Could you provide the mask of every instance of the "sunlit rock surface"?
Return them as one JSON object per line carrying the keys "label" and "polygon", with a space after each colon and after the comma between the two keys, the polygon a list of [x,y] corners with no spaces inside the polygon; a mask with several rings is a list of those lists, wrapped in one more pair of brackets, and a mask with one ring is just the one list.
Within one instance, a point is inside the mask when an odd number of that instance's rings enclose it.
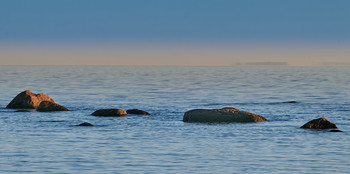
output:
{"label": "sunlit rock surface", "polygon": [[255,114],[243,111],[241,111],[235,108],[223,108],[221,109],[196,109],[188,111],[184,114],[183,121],[186,122],[206,122],[210,123],[229,122],[239,122],[243,123],[254,122],[263,122],[268,120],[262,116]]}

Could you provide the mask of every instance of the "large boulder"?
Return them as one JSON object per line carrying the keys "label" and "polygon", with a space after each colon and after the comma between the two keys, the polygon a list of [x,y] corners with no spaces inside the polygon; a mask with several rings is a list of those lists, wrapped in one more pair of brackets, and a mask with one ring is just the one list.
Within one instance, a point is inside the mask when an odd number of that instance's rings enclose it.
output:
{"label": "large boulder", "polygon": [[126,111],[128,113],[126,114],[130,114],[145,115],[149,115],[151,114],[147,112],[142,110],[136,109],[130,109]]}
{"label": "large boulder", "polygon": [[262,116],[247,112],[238,110],[239,109],[229,107],[228,108],[216,109],[196,109],[185,112],[183,119],[184,122],[203,122],[210,123],[231,122],[239,122],[243,123],[254,122],[264,122],[268,120]]}
{"label": "large boulder", "polygon": [[48,101],[43,101],[43,103],[42,101],[36,110],[40,112],[44,112],[59,111],[69,111],[68,109],[58,104]]}
{"label": "large boulder", "polygon": [[333,123],[332,123],[325,118],[318,118],[320,119],[315,119],[308,122],[302,126],[301,127],[301,128],[310,129],[328,129],[337,128],[337,126]]}
{"label": "large boulder", "polygon": [[45,93],[35,94],[31,91],[29,89],[18,94],[6,107],[6,108],[11,109],[34,109],[38,108],[39,104],[43,101],[49,101],[54,103],[54,100],[46,94]]}
{"label": "large boulder", "polygon": [[112,116],[121,117],[126,115],[127,113],[127,112],[121,109],[99,109],[101,110],[97,110],[90,115],[97,116]]}

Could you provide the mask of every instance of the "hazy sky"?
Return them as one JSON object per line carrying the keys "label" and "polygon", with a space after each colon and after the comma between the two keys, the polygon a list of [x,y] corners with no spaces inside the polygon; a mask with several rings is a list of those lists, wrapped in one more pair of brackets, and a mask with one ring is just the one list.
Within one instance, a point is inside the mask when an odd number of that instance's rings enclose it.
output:
{"label": "hazy sky", "polygon": [[344,0],[29,0],[0,0],[0,64],[5,65],[25,64],[36,65],[168,65],[230,65],[240,62],[267,61],[285,61],[293,65],[314,65],[334,62],[345,63],[350,63],[350,0]]}

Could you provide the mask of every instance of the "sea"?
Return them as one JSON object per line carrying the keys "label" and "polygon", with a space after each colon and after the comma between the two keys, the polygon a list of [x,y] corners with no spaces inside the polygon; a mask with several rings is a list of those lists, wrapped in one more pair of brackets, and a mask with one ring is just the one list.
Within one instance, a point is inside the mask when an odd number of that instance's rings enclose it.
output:
{"label": "sea", "polygon": [[[247,66],[199,67],[193,66],[0,66],[0,173],[26,173],[45,174],[82,173],[86,174],[141,173],[296,173],[350,173],[350,67],[259,66]],[[210,109],[232,107],[264,116],[269,122],[251,123],[186,123],[182,121],[185,112],[192,109]],[[37,93],[46,93],[59,104],[71,110],[66,112],[17,112],[13,109],[5,109],[6,105],[18,94],[26,89]],[[127,115],[123,117],[98,117],[90,115],[96,110],[109,108],[128,109],[142,109],[152,115]],[[322,117],[326,118],[337,125],[342,132],[329,132],[329,130],[312,130],[299,128],[307,122]],[[84,122],[92,123],[94,127],[74,126]]]}

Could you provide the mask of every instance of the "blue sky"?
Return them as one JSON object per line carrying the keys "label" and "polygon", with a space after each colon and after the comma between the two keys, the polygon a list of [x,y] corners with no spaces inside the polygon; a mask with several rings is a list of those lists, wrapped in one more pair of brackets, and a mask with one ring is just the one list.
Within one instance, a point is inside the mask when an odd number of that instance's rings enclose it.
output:
{"label": "blue sky", "polygon": [[68,44],[105,44],[110,43],[121,44],[125,43],[139,45],[150,43],[157,45],[177,43],[186,44],[231,44],[238,45],[242,43],[263,44],[308,44],[339,45],[343,46],[350,43],[350,0],[345,0],[0,0],[0,43],[5,44]]}

